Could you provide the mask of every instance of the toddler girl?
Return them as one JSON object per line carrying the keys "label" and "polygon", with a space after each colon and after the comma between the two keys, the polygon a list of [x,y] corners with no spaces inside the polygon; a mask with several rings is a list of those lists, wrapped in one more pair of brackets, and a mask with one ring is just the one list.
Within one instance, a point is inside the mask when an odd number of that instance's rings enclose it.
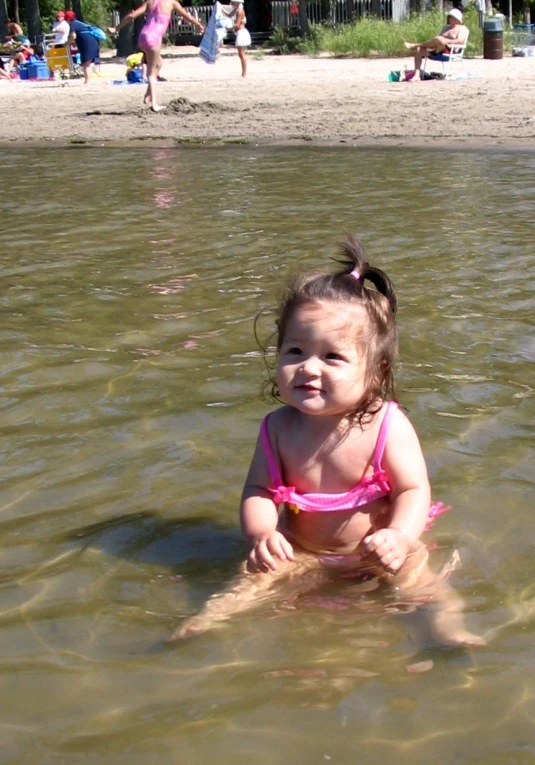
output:
{"label": "toddler girl", "polygon": [[[392,283],[383,271],[368,264],[358,240],[348,237],[342,249],[341,269],[335,274],[316,273],[297,276],[289,286],[280,307],[277,328],[278,363],[272,391],[285,404],[264,419],[243,492],[241,506],[241,526],[250,551],[243,572],[228,591],[210,599],[200,614],[188,620],[173,636],[178,638],[201,632],[230,615],[254,606],[256,600],[274,592],[277,580],[312,570],[329,572],[335,569],[343,577],[372,577],[395,586],[406,600],[434,602],[428,613],[434,638],[445,644],[478,643],[482,640],[464,630],[461,614],[462,602],[445,583],[445,577],[433,574],[427,566],[428,552],[420,538],[435,516],[447,508],[431,502],[426,466],[415,429],[394,400],[393,368],[397,353],[396,298]],[[316,586],[319,577],[305,577]]]}

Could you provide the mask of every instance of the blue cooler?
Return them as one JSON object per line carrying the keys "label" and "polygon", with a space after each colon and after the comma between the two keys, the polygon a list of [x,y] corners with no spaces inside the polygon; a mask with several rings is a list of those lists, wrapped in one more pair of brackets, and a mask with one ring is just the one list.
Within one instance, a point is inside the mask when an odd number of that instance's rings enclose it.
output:
{"label": "blue cooler", "polygon": [[27,80],[28,78],[28,70],[27,65],[22,65],[24,66],[19,67],[19,78],[22,80]]}
{"label": "blue cooler", "polygon": [[28,75],[27,75],[29,79],[49,79],[49,71],[47,63],[43,61],[37,61],[39,62],[29,63],[27,67]]}

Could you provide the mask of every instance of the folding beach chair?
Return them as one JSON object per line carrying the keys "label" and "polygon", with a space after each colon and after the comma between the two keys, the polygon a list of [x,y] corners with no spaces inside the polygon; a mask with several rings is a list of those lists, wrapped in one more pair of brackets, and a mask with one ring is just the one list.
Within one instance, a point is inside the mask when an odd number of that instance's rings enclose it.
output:
{"label": "folding beach chair", "polygon": [[461,70],[464,70],[463,60],[468,41],[468,35],[463,45],[454,45],[450,46],[450,53],[432,54],[426,57],[423,62],[422,71],[426,71],[427,60],[441,63],[445,79],[449,79],[451,76],[451,68],[454,63],[459,63],[461,67]]}
{"label": "folding beach chair", "polygon": [[45,34],[43,37],[43,48],[46,61],[50,70],[53,75],[57,72],[61,77],[74,76],[80,76],[82,72],[81,68],[74,63],[69,44],[61,47],[55,47],[54,43],[56,34]]}

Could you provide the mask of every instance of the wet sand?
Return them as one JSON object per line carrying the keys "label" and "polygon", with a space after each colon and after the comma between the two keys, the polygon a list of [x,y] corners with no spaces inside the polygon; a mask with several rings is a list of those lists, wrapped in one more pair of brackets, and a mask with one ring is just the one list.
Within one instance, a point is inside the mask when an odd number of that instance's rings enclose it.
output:
{"label": "wet sand", "polygon": [[125,64],[105,53],[100,71],[86,87],[82,80],[56,81],[0,81],[2,120],[1,142],[62,144],[151,142],[166,143],[228,142],[233,143],[302,143],[446,147],[535,148],[535,58],[472,59],[465,62],[465,80],[388,83],[388,72],[411,67],[411,59],[334,59],[329,57],[279,56],[250,51],[248,77],[242,81],[236,50],[227,48],[214,66],[203,63],[194,47],[166,48],[162,73],[168,80],[159,84],[159,100],[169,108],[157,115],[142,104],[144,85],[116,85],[114,80],[124,80]]}

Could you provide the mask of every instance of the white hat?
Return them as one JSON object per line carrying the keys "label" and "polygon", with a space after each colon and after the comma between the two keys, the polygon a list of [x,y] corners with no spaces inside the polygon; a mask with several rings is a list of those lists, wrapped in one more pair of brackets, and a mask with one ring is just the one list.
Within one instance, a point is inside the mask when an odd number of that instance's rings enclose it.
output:
{"label": "white hat", "polygon": [[462,11],[456,8],[452,8],[447,14],[447,18],[451,17],[455,19],[461,23],[463,22],[463,16]]}

